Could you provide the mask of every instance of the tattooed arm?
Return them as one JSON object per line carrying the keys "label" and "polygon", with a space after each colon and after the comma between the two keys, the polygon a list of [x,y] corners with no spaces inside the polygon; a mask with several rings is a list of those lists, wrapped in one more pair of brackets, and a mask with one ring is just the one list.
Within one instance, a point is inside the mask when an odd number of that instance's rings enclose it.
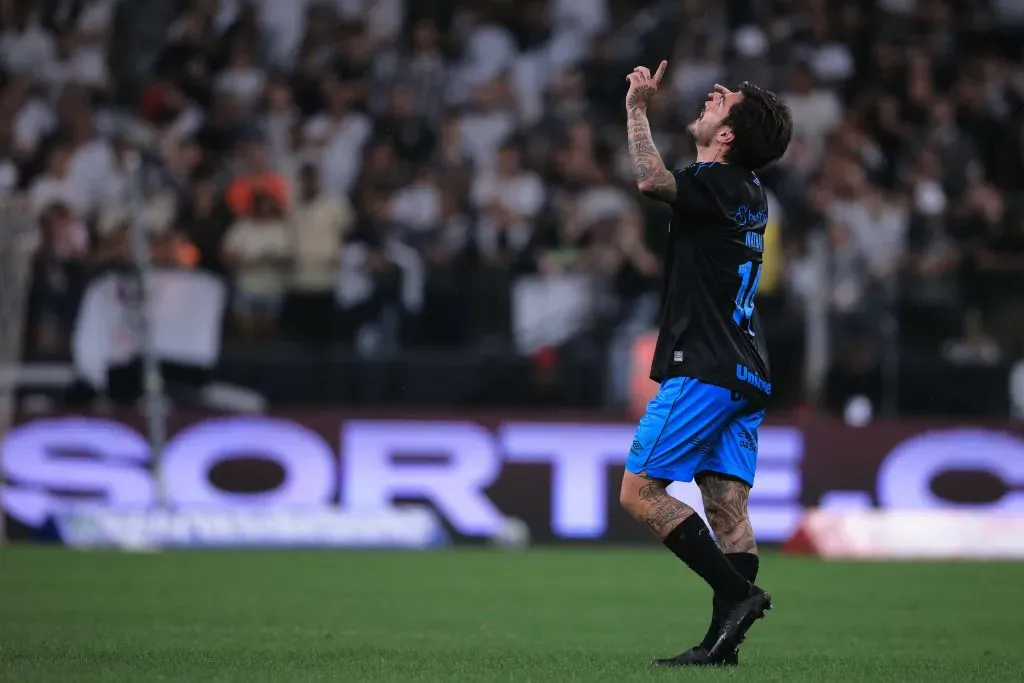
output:
{"label": "tattooed arm", "polygon": [[628,148],[635,179],[639,189],[645,196],[667,202],[675,201],[677,190],[675,177],[666,167],[653,142],[652,135],[646,114],[646,107],[636,105],[627,107],[628,135]]}
{"label": "tattooed arm", "polygon": [[647,105],[654,96],[667,68],[667,61],[662,61],[653,77],[646,67],[638,66],[627,77],[629,87],[626,98],[626,104],[628,124],[628,147],[637,186],[644,195],[655,199],[670,202],[675,199],[677,191],[676,182],[672,173],[666,169],[664,162],[654,145],[647,117]]}

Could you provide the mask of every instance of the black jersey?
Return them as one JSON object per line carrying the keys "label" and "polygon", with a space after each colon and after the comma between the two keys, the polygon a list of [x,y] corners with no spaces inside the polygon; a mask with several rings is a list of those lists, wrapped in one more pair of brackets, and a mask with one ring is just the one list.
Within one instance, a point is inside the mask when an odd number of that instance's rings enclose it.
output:
{"label": "black jersey", "polygon": [[717,163],[696,163],[674,172],[677,188],[666,251],[661,325],[650,375],[657,383],[669,377],[685,376],[736,391],[755,403],[763,403],[772,391],[766,345],[754,303],[761,272],[764,234],[768,213],[765,193],[756,174],[735,166]]}

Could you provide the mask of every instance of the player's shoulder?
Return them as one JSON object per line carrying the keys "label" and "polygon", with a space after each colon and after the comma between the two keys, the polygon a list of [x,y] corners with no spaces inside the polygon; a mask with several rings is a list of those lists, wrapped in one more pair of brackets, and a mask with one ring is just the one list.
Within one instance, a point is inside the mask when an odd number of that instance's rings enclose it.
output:
{"label": "player's shoulder", "polygon": [[739,166],[717,162],[695,162],[685,167],[675,170],[676,175],[692,179],[711,186],[721,185],[726,186],[747,185],[760,186],[760,181],[755,173]]}
{"label": "player's shoulder", "polygon": [[696,162],[676,171],[677,186],[701,191],[714,197],[720,205],[746,205],[764,202],[764,192],[759,178],[751,171],[735,165],[715,162]]}

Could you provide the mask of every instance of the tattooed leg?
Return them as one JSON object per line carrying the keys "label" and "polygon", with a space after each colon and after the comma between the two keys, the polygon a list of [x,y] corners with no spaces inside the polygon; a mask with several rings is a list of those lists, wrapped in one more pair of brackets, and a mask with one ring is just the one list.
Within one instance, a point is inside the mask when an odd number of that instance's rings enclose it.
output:
{"label": "tattooed leg", "polygon": [[724,553],[757,553],[757,548],[747,509],[750,489],[750,485],[736,479],[711,472],[703,472],[697,478],[708,520]]}
{"label": "tattooed leg", "polygon": [[696,511],[669,495],[665,489],[670,482],[640,474],[636,474],[627,471],[624,476],[620,493],[620,502],[627,512],[659,538],[663,539],[684,520]]}

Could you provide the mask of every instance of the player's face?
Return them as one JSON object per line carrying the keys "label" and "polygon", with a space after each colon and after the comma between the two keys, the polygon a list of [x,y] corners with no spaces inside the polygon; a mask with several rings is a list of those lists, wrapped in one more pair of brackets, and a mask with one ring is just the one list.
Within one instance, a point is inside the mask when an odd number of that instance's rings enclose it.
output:
{"label": "player's face", "polygon": [[699,146],[708,146],[722,130],[723,124],[731,109],[742,97],[742,93],[737,92],[724,95],[718,92],[714,92],[709,95],[699,116],[688,126],[688,130]]}

